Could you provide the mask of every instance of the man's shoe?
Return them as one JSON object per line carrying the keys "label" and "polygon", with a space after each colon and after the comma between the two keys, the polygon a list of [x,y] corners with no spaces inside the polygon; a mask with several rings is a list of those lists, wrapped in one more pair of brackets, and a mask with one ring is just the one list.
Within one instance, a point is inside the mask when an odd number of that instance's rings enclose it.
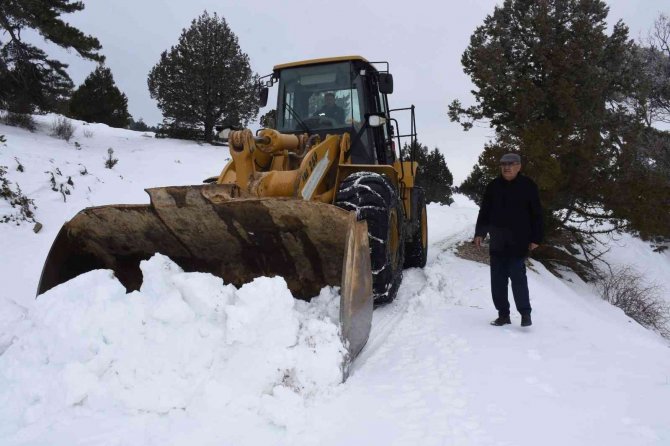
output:
{"label": "man's shoe", "polygon": [[527,327],[532,325],[532,322],[530,314],[522,314],[521,317],[521,327]]}
{"label": "man's shoe", "polygon": [[507,316],[500,316],[489,324],[496,326],[501,326],[509,324],[511,324],[510,315],[505,315]]}

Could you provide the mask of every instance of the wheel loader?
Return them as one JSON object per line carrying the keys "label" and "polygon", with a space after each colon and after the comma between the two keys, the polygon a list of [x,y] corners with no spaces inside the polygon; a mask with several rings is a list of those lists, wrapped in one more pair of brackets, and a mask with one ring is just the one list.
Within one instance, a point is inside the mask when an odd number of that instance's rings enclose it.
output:
{"label": "wheel loader", "polygon": [[[386,62],[370,62],[358,55],[279,64],[259,82],[259,101],[265,107],[270,87],[278,85],[275,122],[260,131],[220,129],[219,138],[227,143],[232,158],[219,174],[198,185],[146,189],[151,201],[149,205],[108,205],[84,209],[62,227],[47,257],[37,291],[38,295],[84,272],[102,268],[111,269],[128,291],[139,289],[142,279],[139,263],[159,252],[169,257],[186,271],[209,272],[238,287],[260,276],[283,276],[295,298],[310,300],[326,285],[340,287],[340,331],[351,362],[365,345],[370,332],[373,307],[394,300],[405,267],[424,267],[427,253],[427,230],[424,192],[413,184],[417,169],[413,151],[416,146],[414,107],[389,109],[387,96],[393,92],[393,79]],[[409,131],[401,133],[395,114],[409,115]],[[404,137],[407,149],[399,152]]]}

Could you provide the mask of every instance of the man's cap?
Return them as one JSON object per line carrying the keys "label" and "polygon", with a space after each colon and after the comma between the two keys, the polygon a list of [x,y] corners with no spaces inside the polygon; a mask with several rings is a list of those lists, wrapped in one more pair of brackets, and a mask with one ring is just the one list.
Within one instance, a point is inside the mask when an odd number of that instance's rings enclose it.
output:
{"label": "man's cap", "polygon": [[521,159],[519,155],[515,153],[507,153],[500,158],[500,162],[503,163],[521,163]]}

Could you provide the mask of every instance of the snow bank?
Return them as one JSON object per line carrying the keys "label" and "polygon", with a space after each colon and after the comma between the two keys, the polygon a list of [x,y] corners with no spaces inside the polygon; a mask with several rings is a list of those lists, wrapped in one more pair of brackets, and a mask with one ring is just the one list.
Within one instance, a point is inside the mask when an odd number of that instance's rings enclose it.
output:
{"label": "snow bank", "polygon": [[5,315],[14,331],[0,336],[5,351],[0,358],[0,439],[39,421],[71,419],[94,413],[126,415],[156,414],[167,416],[174,412],[193,414],[215,413],[222,417],[230,413],[251,412],[276,425],[285,426],[304,417],[303,412],[310,399],[340,383],[345,349],[339,338],[337,321],[340,295],[329,287],[310,303],[294,300],[283,279],[262,277],[238,289],[209,274],[184,272],[168,258],[158,254],[141,264],[144,282],[140,290],[128,294],[109,270],[96,270],[80,276],[43,294],[24,313],[18,309]]}

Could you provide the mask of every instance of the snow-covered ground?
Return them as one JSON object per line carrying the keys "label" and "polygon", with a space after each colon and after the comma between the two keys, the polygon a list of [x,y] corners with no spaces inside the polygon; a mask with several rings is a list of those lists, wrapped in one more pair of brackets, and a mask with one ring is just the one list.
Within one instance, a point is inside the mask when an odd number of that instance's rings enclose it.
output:
{"label": "snow-covered ground", "polygon": [[[34,133],[0,125],[7,142],[0,146],[0,165],[8,166],[8,178],[37,203],[36,219],[44,228],[35,235],[30,224],[0,224],[0,445],[123,445],[127,444],[196,445],[341,445],[670,445],[670,344],[597,297],[590,286],[575,278],[560,281],[535,261],[528,273],[534,312],[534,327],[522,330],[513,314],[513,325],[501,328],[487,324],[496,315],[489,297],[488,267],[455,257],[454,245],[471,237],[478,207],[460,195],[452,206],[428,206],[430,252],[427,268],[407,270],[396,302],[375,310],[371,338],[342,384],[339,366],[344,351],[337,335],[337,289],[326,288],[310,304],[294,300],[282,278],[260,278],[238,289],[208,274],[186,273],[160,254],[142,264],[144,283],[140,291],[128,294],[108,271],[92,271],[33,299],[45,255],[62,223],[84,207],[110,203],[147,203],[144,187],[192,184],[219,173],[229,155],[225,149],[181,141],[155,139],[146,134],[75,122],[76,132],[70,143],[48,136],[53,116],[38,117],[40,128]],[[609,262],[631,265],[670,292],[670,253],[656,254],[638,239],[625,235],[610,242]],[[104,167],[110,146],[119,162],[112,170]],[[59,192],[50,190],[52,172]],[[0,214],[11,210],[0,200]],[[64,196],[60,184],[70,191]]]}

